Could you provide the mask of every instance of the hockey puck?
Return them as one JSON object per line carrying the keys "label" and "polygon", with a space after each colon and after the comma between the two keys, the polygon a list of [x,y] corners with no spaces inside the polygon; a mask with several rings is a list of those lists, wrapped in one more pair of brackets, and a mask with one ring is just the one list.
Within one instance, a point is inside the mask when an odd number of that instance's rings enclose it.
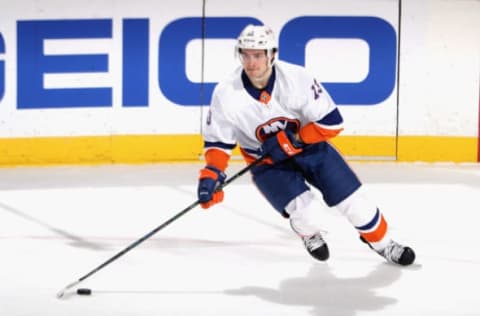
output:
{"label": "hockey puck", "polygon": [[77,289],[77,294],[80,295],[91,295],[92,292],[91,289],[87,288],[81,288]]}

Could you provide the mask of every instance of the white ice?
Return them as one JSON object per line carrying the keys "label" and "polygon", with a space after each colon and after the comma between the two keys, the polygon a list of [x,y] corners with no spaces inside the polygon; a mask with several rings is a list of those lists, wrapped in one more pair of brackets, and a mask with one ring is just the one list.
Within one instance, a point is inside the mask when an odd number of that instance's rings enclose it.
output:
{"label": "white ice", "polygon": [[[330,247],[331,257],[326,263],[316,261],[307,254],[301,242],[290,229],[287,221],[273,211],[253,185],[248,174],[226,186],[224,203],[205,211],[197,206],[144,242],[84,280],[77,287],[92,288],[92,296],[78,296],[72,288],[61,301],[55,295],[69,283],[79,279],[119,252],[196,201],[196,180],[201,164],[179,164],[1,168],[0,174],[0,316],[47,316],[198,315],[352,316],[369,315],[480,315],[480,300],[477,292],[480,282],[480,235],[479,231],[480,205],[480,165],[373,162],[351,162],[352,167],[363,181],[366,188],[385,214],[395,239],[414,248],[417,254],[417,263],[409,267],[393,266],[361,243],[351,225],[333,209],[326,208],[318,194],[318,222]],[[231,176],[245,165],[235,161],[227,171]]]}

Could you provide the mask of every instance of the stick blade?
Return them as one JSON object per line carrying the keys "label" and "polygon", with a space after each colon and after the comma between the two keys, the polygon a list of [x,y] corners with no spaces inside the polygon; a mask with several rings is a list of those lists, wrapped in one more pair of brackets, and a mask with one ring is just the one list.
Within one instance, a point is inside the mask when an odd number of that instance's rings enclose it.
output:
{"label": "stick blade", "polygon": [[77,280],[77,281],[71,283],[64,288],[56,294],[56,296],[58,299],[62,299],[64,296],[66,291],[71,288],[77,285],[81,282],[81,280]]}
{"label": "stick blade", "polygon": [[62,299],[64,296],[66,289],[63,289],[56,294],[57,299]]}

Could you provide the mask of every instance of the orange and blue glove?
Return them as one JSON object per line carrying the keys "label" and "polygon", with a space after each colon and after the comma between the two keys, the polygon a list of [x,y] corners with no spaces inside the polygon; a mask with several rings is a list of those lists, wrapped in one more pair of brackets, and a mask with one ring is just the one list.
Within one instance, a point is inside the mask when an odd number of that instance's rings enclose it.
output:
{"label": "orange and blue glove", "polygon": [[266,139],[263,143],[261,147],[263,154],[269,156],[273,163],[276,163],[285,160],[298,154],[302,152],[305,145],[304,143],[296,139],[294,133],[290,130],[283,130]]}
{"label": "orange and blue glove", "polygon": [[197,191],[198,199],[202,208],[207,209],[215,204],[223,201],[224,194],[225,193],[221,190],[216,191],[218,187],[222,185],[226,178],[226,174],[219,169],[209,165],[206,166],[206,167],[200,170],[199,182]]}

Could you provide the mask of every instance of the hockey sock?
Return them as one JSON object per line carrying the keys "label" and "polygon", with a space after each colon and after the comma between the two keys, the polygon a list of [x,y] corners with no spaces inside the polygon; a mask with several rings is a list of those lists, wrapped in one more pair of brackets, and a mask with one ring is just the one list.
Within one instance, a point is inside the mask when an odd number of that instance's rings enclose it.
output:
{"label": "hockey sock", "polygon": [[337,205],[337,209],[345,216],[358,232],[363,239],[370,244],[373,249],[379,251],[386,247],[390,239],[388,232],[388,225],[383,215],[376,205],[369,200],[363,188],[361,187],[343,201]]}

